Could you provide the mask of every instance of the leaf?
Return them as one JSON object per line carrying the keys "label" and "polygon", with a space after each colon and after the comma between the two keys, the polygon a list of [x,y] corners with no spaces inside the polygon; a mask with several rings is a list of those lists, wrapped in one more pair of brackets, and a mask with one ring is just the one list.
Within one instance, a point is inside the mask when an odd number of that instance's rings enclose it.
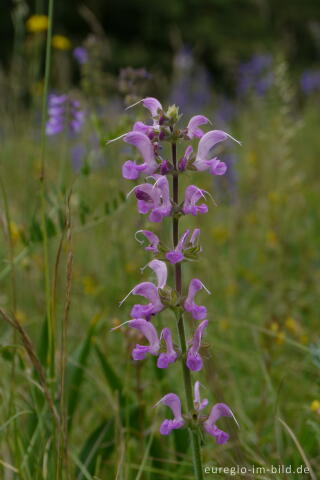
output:
{"label": "leaf", "polygon": [[91,349],[92,344],[91,340],[96,328],[96,322],[93,322],[89,329],[86,337],[76,351],[72,359],[68,364],[67,371],[67,377],[66,388],[68,401],[67,402],[67,406],[69,429],[71,429],[73,419],[80,396],[82,383],[84,378],[84,371]]}
{"label": "leaf", "polygon": [[98,345],[95,345],[95,350],[97,354],[102,369],[106,379],[110,387],[113,392],[119,392],[119,402],[121,406],[129,403],[127,397],[123,393],[123,384],[120,378],[114,370],[110,364]]}
{"label": "leaf", "polygon": [[56,229],[55,225],[53,221],[50,217],[46,217],[46,227],[48,238],[54,237],[56,234]]}
{"label": "leaf", "polygon": [[[89,436],[84,445],[79,456],[79,458],[82,464],[89,473],[93,475],[95,473],[97,461],[101,456],[102,463],[106,461],[116,447],[115,440],[115,419],[111,417],[111,419],[104,421],[97,427],[94,430]],[[129,408],[128,414],[129,412],[128,418],[126,418],[126,411],[120,409],[120,415],[122,423],[126,425],[126,429],[130,429],[134,430],[137,429],[139,407],[134,406]],[[82,480],[83,478],[81,471],[77,471],[77,480]],[[132,436],[132,431],[130,435]]]}
{"label": "leaf", "polygon": [[31,222],[31,225],[29,231],[30,237],[30,241],[36,243],[41,242],[43,237],[41,227],[38,221],[34,218],[33,218]]}
{"label": "leaf", "polygon": [[[88,437],[83,447],[79,456],[82,465],[86,471],[93,475],[95,472],[95,466],[98,455],[102,455],[104,459],[108,458],[115,446],[114,440],[115,420],[111,418],[111,420],[102,422]],[[78,480],[85,478],[82,471],[78,470],[76,478]]]}

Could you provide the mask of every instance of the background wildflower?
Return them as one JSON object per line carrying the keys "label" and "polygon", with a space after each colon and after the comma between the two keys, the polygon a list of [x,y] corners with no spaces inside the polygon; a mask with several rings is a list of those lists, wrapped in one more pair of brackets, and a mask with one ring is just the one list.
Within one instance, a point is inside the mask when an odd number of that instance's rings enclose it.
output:
{"label": "background wildflower", "polygon": [[29,17],[26,23],[26,27],[28,31],[33,33],[44,32],[48,29],[48,17],[45,15],[31,15],[33,16]]}

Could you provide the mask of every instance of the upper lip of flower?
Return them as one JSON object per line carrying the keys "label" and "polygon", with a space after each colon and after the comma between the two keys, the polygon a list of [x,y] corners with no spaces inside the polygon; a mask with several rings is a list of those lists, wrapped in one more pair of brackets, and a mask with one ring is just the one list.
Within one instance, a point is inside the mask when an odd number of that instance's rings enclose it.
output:
{"label": "upper lip of flower", "polygon": [[147,264],[155,273],[157,277],[158,286],[151,282],[142,282],[135,286],[126,296],[120,303],[120,305],[132,294],[142,296],[150,301],[148,305],[135,304],[131,311],[131,315],[136,316],[141,316],[142,312],[147,317],[162,310],[164,306],[161,301],[158,292],[159,288],[163,288],[165,286],[167,278],[167,267],[165,263],[159,260],[153,260]]}
{"label": "upper lip of flower", "polygon": [[211,123],[209,119],[206,117],[202,115],[196,115],[191,118],[187,126],[187,134],[190,139],[194,138],[195,137],[201,138],[204,134],[204,132],[198,127],[201,125],[208,124],[206,123]]}

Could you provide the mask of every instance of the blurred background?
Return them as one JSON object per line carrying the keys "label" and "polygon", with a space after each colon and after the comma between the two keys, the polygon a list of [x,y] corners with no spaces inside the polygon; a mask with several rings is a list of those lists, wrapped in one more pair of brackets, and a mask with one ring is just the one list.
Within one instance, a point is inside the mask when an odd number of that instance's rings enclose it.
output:
{"label": "blurred background", "polygon": [[[119,0],[99,1],[54,0],[52,36],[48,35],[48,1],[2,0],[0,22],[0,218],[2,233],[0,241],[0,306],[16,317],[44,371],[51,399],[62,418],[62,427],[52,420],[52,408],[43,395],[43,382],[18,330],[1,319],[0,368],[0,478],[36,480],[53,479],[126,480],[193,479],[191,456],[187,435],[182,430],[163,440],[158,427],[168,412],[151,408],[165,393],[183,391],[178,366],[160,372],[151,358],[139,363],[131,362],[130,351],[141,338],[124,327],[110,334],[110,328],[127,320],[133,297],[119,309],[119,302],[139,281],[154,279],[140,269],[150,258],[133,236],[141,228],[153,229],[169,244],[170,224],[156,225],[136,212],[135,199],[125,197],[134,184],[121,178],[121,164],[135,152],[121,141],[106,146],[106,142],[128,131],[136,120],[147,121],[147,113],[141,106],[125,109],[145,96],[157,97],[165,108],[174,102],[183,114],[181,123],[184,127],[192,115],[201,114],[242,142],[242,147],[229,145],[218,154],[229,167],[226,175],[214,178],[204,173],[188,173],[187,180],[211,192],[218,206],[209,203],[209,215],[182,219],[182,227],[201,227],[202,256],[198,262],[184,264],[184,284],[198,276],[213,293],[198,300],[208,307],[210,324],[203,354],[206,364],[200,379],[210,404],[223,401],[230,405],[240,424],[239,432],[228,419],[220,424],[232,435],[229,444],[217,446],[212,439],[203,439],[203,464],[220,466],[253,465],[307,465],[314,472],[320,472],[320,349],[319,326],[320,263],[319,183],[320,163],[319,111],[320,99],[320,3],[316,0],[166,0],[159,2]],[[159,316],[159,328],[175,320],[167,310]],[[289,476],[279,473],[255,478],[285,480]],[[292,479],[315,478],[309,475],[291,474]],[[195,326],[188,322],[189,334]],[[231,478],[222,474],[215,479]]]}

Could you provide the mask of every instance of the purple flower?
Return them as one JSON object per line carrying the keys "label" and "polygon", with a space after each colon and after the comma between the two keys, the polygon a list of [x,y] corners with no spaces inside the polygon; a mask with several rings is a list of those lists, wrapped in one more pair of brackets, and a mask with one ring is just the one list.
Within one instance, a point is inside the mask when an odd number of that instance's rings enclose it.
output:
{"label": "purple flower", "polygon": [[149,137],[152,133],[153,131],[153,127],[144,123],[141,121],[136,121],[133,127],[133,131],[135,131],[143,133]]}
{"label": "purple flower", "polygon": [[174,250],[168,252],[166,255],[167,261],[168,259],[171,264],[175,264],[180,262],[185,258],[183,252],[183,250],[189,247],[194,247],[198,237],[200,233],[200,229],[194,229],[194,230],[190,239],[190,241],[188,241],[188,239],[190,235],[190,231],[188,228],[181,237],[177,245]]}
{"label": "purple flower", "polygon": [[260,96],[264,95],[274,82],[274,78],[271,71],[273,59],[271,55],[258,54],[252,56],[250,60],[240,64],[238,71],[238,76],[239,80],[237,88],[239,94],[244,95],[251,91],[253,91]]}
{"label": "purple flower", "polygon": [[142,100],[142,102],[143,106],[149,110],[151,114],[152,117],[155,117],[161,113],[163,109],[161,104],[156,98],[152,97],[147,97]]}
{"label": "purple flower", "polygon": [[167,280],[167,267],[165,263],[165,262],[155,259],[151,261],[142,269],[142,271],[147,267],[151,268],[154,272],[157,278],[157,287],[161,289],[165,287]]}
{"label": "purple flower", "polygon": [[151,316],[161,311],[164,307],[160,299],[158,289],[165,286],[167,278],[167,267],[164,261],[154,260],[147,264],[155,273],[157,277],[157,286],[151,282],[142,282],[135,286],[120,303],[120,306],[127,299],[130,294],[141,296],[149,300],[149,304],[136,304],[132,307],[130,315],[134,318],[145,318],[149,320]]}
{"label": "purple flower", "polygon": [[187,298],[184,303],[184,309],[188,312],[190,312],[195,320],[201,320],[205,318],[207,314],[207,310],[205,306],[200,306],[195,303],[194,298],[198,291],[203,288],[209,295],[210,292],[203,284],[199,279],[193,279],[190,281]]}
{"label": "purple flower", "polygon": [[201,400],[200,393],[200,385],[201,385],[199,381],[196,381],[194,385],[194,406],[195,410],[199,411],[205,408],[208,404],[208,399],[205,399]]}
{"label": "purple flower", "polygon": [[202,359],[199,353],[199,350],[201,345],[201,341],[204,329],[208,326],[208,320],[203,320],[200,324],[195,331],[194,336],[192,340],[192,344],[188,351],[187,356],[186,364],[189,369],[193,371],[198,371],[202,369],[203,363]]}
{"label": "purple flower", "polygon": [[170,434],[173,429],[179,429],[183,427],[185,422],[182,417],[181,410],[181,403],[180,399],[177,395],[173,393],[169,393],[162,398],[156,405],[162,404],[167,406],[171,409],[175,419],[165,419],[162,423],[160,427],[160,432],[162,435],[166,435]]}
{"label": "purple flower", "polygon": [[161,335],[160,339],[163,338],[166,344],[167,349],[166,353],[161,353],[158,358],[157,364],[158,368],[163,368],[161,369],[167,368],[170,363],[174,363],[177,359],[178,355],[175,351],[173,346],[171,333],[169,328],[164,328],[161,333]]}
{"label": "purple flower", "polygon": [[[202,419],[204,430],[210,435],[215,436],[217,444],[225,444],[230,438],[228,434],[217,427],[216,422],[223,416],[232,417],[238,426],[238,423],[231,410],[225,403],[218,403],[212,407],[209,417],[204,422]],[[173,413],[175,419],[171,420],[167,419],[163,421],[160,427],[160,433],[163,435],[169,435],[173,429],[178,429],[184,426],[185,423],[182,416],[180,399],[176,394],[170,393],[162,398],[155,406],[162,404],[169,406]],[[194,406],[196,411],[200,411],[208,405],[208,399],[201,400],[199,390],[200,384],[197,380],[194,386]]]}
{"label": "purple flower", "polygon": [[130,293],[133,295],[137,295],[145,298],[150,301],[147,305],[141,304],[135,304],[132,308],[130,313],[131,317],[136,318],[142,317],[149,320],[151,316],[159,312],[164,308],[159,296],[158,289],[152,282],[140,282]]}
{"label": "purple flower", "polygon": [[139,185],[133,190],[138,201],[138,209],[139,213],[145,214],[150,212],[149,220],[157,223],[161,222],[163,218],[171,214],[172,207],[170,199],[169,186],[167,178],[164,176],[158,175],[154,175],[151,177],[157,181],[152,185],[147,183]]}
{"label": "purple flower", "polygon": [[86,48],[84,47],[78,46],[80,47],[76,47],[73,51],[73,55],[74,57],[78,62],[78,63],[82,65],[88,62],[88,52]]}
{"label": "purple flower", "polygon": [[208,418],[203,424],[205,431],[209,434],[215,437],[217,444],[223,444],[227,442],[230,438],[229,434],[219,429],[216,425],[217,420],[223,416],[231,417],[235,418],[230,408],[226,404],[222,403],[217,403],[219,404],[214,405]]}
{"label": "purple flower", "polygon": [[153,118],[158,116],[159,115],[160,115],[163,110],[161,103],[155,98],[153,97],[147,97],[140,100],[132,105],[130,105],[127,109],[131,108],[141,103],[144,107],[150,111],[151,115]]}
{"label": "purple flower", "polygon": [[151,323],[146,320],[141,318],[136,318],[138,319],[131,320],[127,323],[130,327],[138,330],[145,336],[149,343],[149,345],[144,345],[136,344],[136,345],[132,352],[132,356],[133,360],[141,360],[145,359],[146,355],[149,353],[153,355],[157,356],[160,348],[160,342],[155,328]]}
{"label": "purple flower", "polygon": [[230,138],[238,143],[240,143],[225,132],[218,130],[214,130],[207,133],[199,140],[198,149],[196,159],[193,164],[196,169],[200,171],[209,170],[210,173],[214,175],[223,175],[227,169],[227,165],[216,157],[209,159],[208,158],[211,149],[218,143],[226,140]]}
{"label": "purple flower", "polygon": [[124,141],[137,147],[142,156],[145,161],[141,164],[137,164],[130,160],[125,162],[122,168],[122,174],[125,179],[129,179],[133,180],[138,178],[142,172],[145,175],[149,175],[153,173],[158,169],[158,165],[155,159],[154,148],[152,143],[148,136],[140,131],[133,131],[126,134],[123,138]]}
{"label": "purple flower", "polygon": [[84,122],[84,113],[80,108],[80,103],[67,95],[60,95],[50,94],[48,101],[48,120],[46,126],[46,133],[49,137],[60,133],[66,130],[73,134],[80,131]]}
{"label": "purple flower", "polygon": [[302,74],[300,78],[300,86],[303,92],[307,95],[314,93],[315,91],[320,90],[320,70],[307,70],[302,73]]}
{"label": "purple flower", "polygon": [[[145,250],[150,251],[154,253],[158,253],[158,246],[160,242],[160,241],[157,235],[152,232],[148,230],[138,230],[135,235],[135,237],[138,233],[142,233],[146,238],[149,241],[150,245],[145,246]],[[140,241],[136,236],[136,240],[142,245],[143,241]]]}
{"label": "purple flower", "polygon": [[184,171],[186,168],[189,160],[193,152],[193,149],[191,145],[189,145],[186,149],[183,156],[179,162],[179,163],[178,167],[180,171]]}
{"label": "purple flower", "polygon": [[187,129],[187,135],[189,139],[193,139],[194,137],[201,138],[204,134],[203,130],[199,128],[200,125],[204,125],[205,124],[210,123],[210,120],[206,117],[202,115],[196,115],[191,118],[188,124]]}
{"label": "purple flower", "polygon": [[189,185],[185,191],[184,204],[183,202],[182,210],[184,214],[190,214],[194,216],[198,214],[202,214],[207,213],[208,209],[206,204],[197,205],[197,203],[201,198],[205,198],[205,194],[207,192],[193,185]]}

